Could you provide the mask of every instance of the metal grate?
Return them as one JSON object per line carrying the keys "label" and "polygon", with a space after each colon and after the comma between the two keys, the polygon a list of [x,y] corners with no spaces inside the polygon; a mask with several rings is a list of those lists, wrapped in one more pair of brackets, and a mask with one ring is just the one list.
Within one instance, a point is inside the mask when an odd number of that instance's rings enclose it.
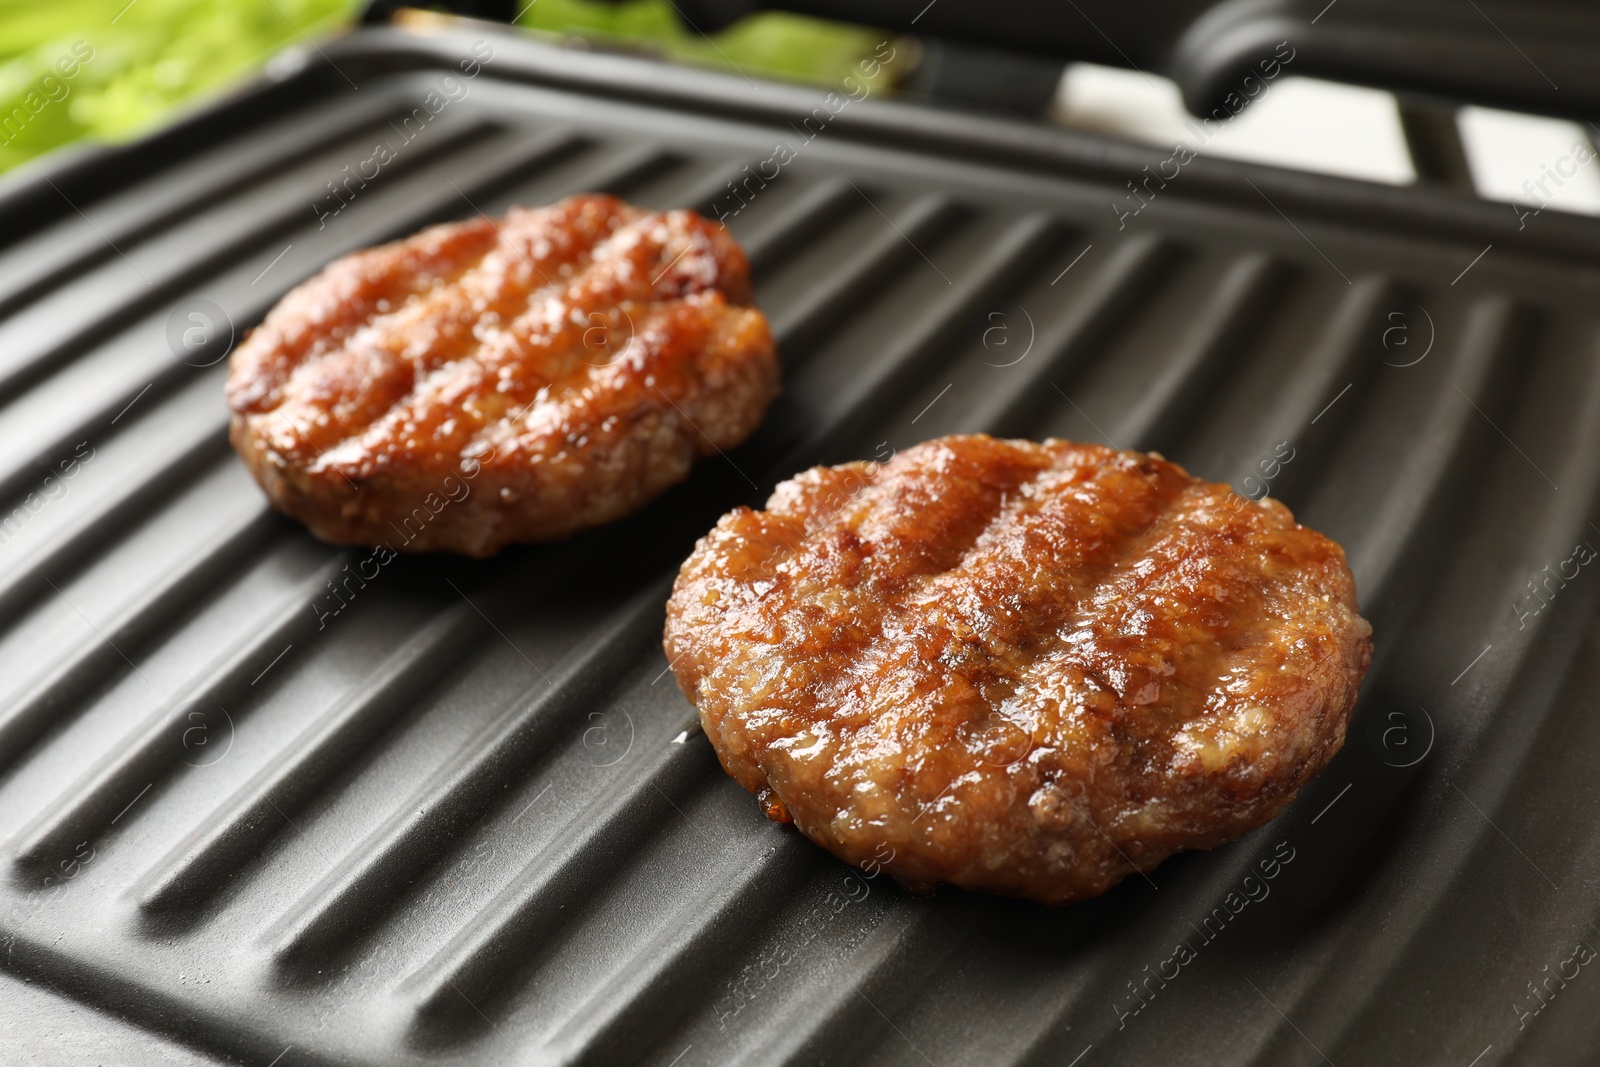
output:
{"label": "metal grate", "polygon": [[[270,513],[226,443],[221,368],[175,359],[167,331],[206,299],[242,329],[332,256],[436,222],[599,187],[651,206],[739,207],[729,189],[816,105],[811,93],[610,57],[576,56],[470,26],[424,38],[367,30],[157,139],[20,178],[0,192],[0,488],[6,510],[0,569],[0,940],[4,970],[107,1013],[95,1057],[161,1063],[166,1040],[223,1061],[264,1064],[613,1063],[1551,1063],[1595,1049],[1600,980],[1583,972],[1538,999],[1531,991],[1596,933],[1587,886],[1600,874],[1592,611],[1600,570],[1575,560],[1600,488],[1600,226],[1551,212],[1530,225],[1446,191],[1390,189],[1199,159],[1121,228],[1109,209],[1160,155],[1090,139],[868,101],[851,104],[728,221],[750,253],[786,368],[786,391],[755,439],[633,518],[562,545],[511,551],[491,562],[404,557],[373,570],[367,551],[330,549]],[[1096,901],[1058,910],[953,891],[915,900],[773,825],[718,767],[659,651],[662,606],[677,564],[718,515],[808,464],[877,455],[944,432],[983,431],[1160,449],[1199,474],[1275,495],[1347,547],[1379,651],[1347,748],[1282,819],[1232,847],[1177,858]],[[396,129],[478,40],[492,40],[495,59],[332,218],[328,190]],[[5,985],[6,1012],[34,1017],[39,993]],[[62,1061],[21,1038],[0,1059]]]}

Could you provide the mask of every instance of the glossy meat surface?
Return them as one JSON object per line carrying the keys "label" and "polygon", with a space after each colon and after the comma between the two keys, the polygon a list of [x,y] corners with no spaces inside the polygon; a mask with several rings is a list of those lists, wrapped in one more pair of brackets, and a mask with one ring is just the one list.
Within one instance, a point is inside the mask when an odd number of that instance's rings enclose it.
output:
{"label": "glossy meat surface", "polygon": [[779,369],[767,321],[750,303],[749,269],[743,252],[722,227],[688,211],[648,213],[607,195],[583,195],[541,208],[432,227],[402,241],[351,254],[288,294],[234,352],[227,388],[233,443],[274,505],[327,541],[487,556],[509,543],[557,539],[631,512],[686,476],[694,458],[736,446],[753,431],[778,389]]}
{"label": "glossy meat surface", "polygon": [[728,773],[761,798],[763,808],[850,863],[879,866],[917,890],[942,882],[1059,903],[1088,897],[1182,849],[1214,847],[1272,819],[1339,749],[1372,649],[1342,550],[1273,501],[1252,502],[1158,457],[1054,440],[1042,444],[960,435],[919,444],[884,463],[810,470],[779,486],[763,512],[737,508],[702,539],[682,569],[669,605],[665,644],[669,660]]}

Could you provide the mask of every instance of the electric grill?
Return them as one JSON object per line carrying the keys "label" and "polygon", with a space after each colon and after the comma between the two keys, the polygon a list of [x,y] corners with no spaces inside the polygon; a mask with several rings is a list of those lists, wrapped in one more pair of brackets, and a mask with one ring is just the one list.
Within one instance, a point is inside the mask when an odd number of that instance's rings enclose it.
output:
{"label": "electric grill", "polygon": [[[1595,491],[1600,484],[1600,222],[1550,211],[1531,218],[1445,189],[1384,187],[1203,157],[1172,165],[1170,153],[1014,122],[818,92],[538,44],[484,24],[416,21],[289,52],[247,91],[134,145],[62,157],[0,185],[0,619],[0,1062],[471,1064],[1473,1064],[1580,1062],[1600,1046],[1592,885],[1600,872],[1597,791]],[[1344,751],[1277,822],[1224,849],[1179,856],[1097,900],[1061,909],[950,890],[915,898],[771,823],[720,769],[659,648],[663,605],[677,565],[719,515],[809,464],[872,457],[953,431],[1091,440],[1163,452],[1200,475],[1277,497],[1347,548],[1378,651]],[[283,292],[340,254],[438,222],[593,189],[722,216],[748,250],[786,369],[785,392],[756,436],[633,518],[558,545],[517,549],[489,561],[402,557],[377,568],[272,514],[226,443],[222,356]]]}

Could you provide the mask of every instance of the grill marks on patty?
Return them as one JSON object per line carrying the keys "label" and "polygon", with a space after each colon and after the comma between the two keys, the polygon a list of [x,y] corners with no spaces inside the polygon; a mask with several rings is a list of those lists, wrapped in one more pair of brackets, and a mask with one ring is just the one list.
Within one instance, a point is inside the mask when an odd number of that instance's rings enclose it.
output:
{"label": "grill marks on patty", "polygon": [[547,207],[430,228],[407,240],[349,255],[287,296],[235,353],[228,388],[235,443],[274,503],[330,541],[375,544],[392,538],[385,527],[453,472],[474,477],[504,506],[456,509],[413,547],[489,554],[507,542],[554,539],[629,511],[686,475],[693,458],[738,445],[754,429],[777,390],[778,367],[765,317],[752,306],[746,258],[725,230],[689,211],[648,213],[608,196],[587,194]]}
{"label": "grill marks on patty", "polygon": [[[576,197],[547,209],[516,209],[502,222],[481,218],[428,230],[407,243],[361,252],[329,268],[312,292],[287,298],[253,337],[236,380],[249,383],[234,402],[235,410],[250,414],[279,408],[291,427],[274,443],[312,463],[348,439],[360,445],[344,473],[358,475],[368,455],[407,440],[440,453],[462,451],[474,435],[534,401],[543,390],[574,395],[604,384],[606,366],[636,337],[658,358],[702,347],[719,312],[741,318],[751,313],[713,300],[684,314],[683,296],[715,289],[692,280],[717,281],[723,271],[711,236],[681,219],[649,214],[606,197]],[[741,274],[726,283],[736,300],[748,300],[748,282]],[[676,385],[672,366],[658,366],[661,387]],[[249,358],[265,353],[261,373],[247,375]]]}
{"label": "grill marks on patty", "polygon": [[729,771],[751,790],[771,788],[802,830],[849,861],[897,855],[887,868],[911,885],[948,881],[1059,902],[1086,896],[1182,847],[1209,847],[1264,822],[1336,751],[1371,649],[1341,552],[1274,502],[1249,502],[1158,457],[1056,441],[1038,444],[956,436],[915,446],[880,468],[858,464],[806,473],[776,490],[766,512],[737,511],[727,516],[686,561],[669,607],[667,654]]}

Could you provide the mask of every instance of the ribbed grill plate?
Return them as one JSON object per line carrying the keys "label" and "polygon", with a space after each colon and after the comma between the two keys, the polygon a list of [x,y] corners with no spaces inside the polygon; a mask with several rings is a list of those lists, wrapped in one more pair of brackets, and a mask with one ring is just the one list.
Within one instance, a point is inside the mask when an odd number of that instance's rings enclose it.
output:
{"label": "ribbed grill plate", "polygon": [[[475,1063],[1307,1064],[1583,1062],[1598,1043],[1600,981],[1574,958],[1595,927],[1598,567],[1580,563],[1600,485],[1600,225],[1551,212],[1529,220],[1443,192],[1395,190],[1202,159],[1146,183],[1169,153],[869,100],[842,104],[818,136],[812,92],[542,46],[470,25],[427,38],[369,30],[282,63],[277,78],[142,144],[56,164],[0,188],[0,586],[0,1061],[10,1062]],[[1162,451],[1200,475],[1272,494],[1347,547],[1379,651],[1346,749],[1282,819],[1234,846],[1177,858],[1093,902],[1060,910],[952,891],[917,900],[773,825],[719,768],[660,652],[661,610],[676,566],[719,515],[809,464],[875,456],[957,430],[1073,438]],[[648,206],[721,210],[750,253],[786,368],[785,393],[755,438],[634,518],[558,546],[514,550],[488,563],[336,551],[272,514],[225,442],[224,368],[178,361],[167,339],[206,300],[244,331],[288,288],[340,254],[443,220],[605,188]],[[781,141],[794,155],[773,181],[744,183]],[[461,77],[480,40],[495,52],[474,78]]]}

